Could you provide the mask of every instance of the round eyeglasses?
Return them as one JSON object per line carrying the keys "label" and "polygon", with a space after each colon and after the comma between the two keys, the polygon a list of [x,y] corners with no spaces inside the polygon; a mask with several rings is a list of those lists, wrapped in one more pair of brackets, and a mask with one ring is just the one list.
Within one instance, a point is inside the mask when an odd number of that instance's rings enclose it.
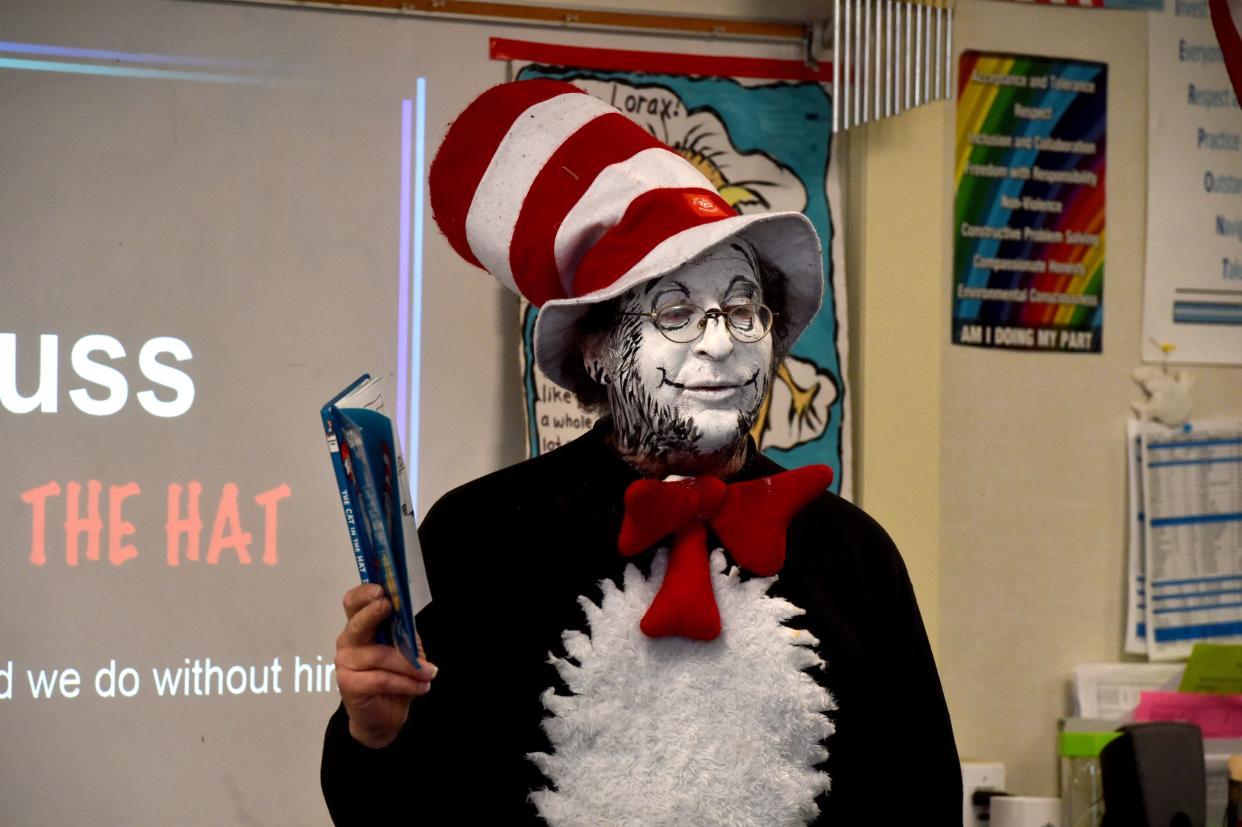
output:
{"label": "round eyeglasses", "polygon": [[691,343],[703,335],[709,321],[713,318],[721,318],[730,334],[736,341],[748,343],[759,341],[770,332],[775,314],[764,304],[740,304],[721,309],[717,308],[706,310],[692,304],[675,304],[646,313],[625,312],[621,314],[648,318],[667,340],[677,343]]}

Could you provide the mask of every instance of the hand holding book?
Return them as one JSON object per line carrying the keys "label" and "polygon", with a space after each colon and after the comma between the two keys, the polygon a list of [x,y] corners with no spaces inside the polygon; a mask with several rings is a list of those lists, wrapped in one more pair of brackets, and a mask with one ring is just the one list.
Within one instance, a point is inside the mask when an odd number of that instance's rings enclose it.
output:
{"label": "hand holding book", "polygon": [[[411,700],[428,692],[437,670],[433,664],[421,659],[416,666],[408,661],[392,646],[375,642],[376,631],[391,614],[392,608],[382,589],[374,584],[363,584],[348,590],[343,600],[347,622],[337,641],[336,665],[338,686],[350,720],[350,734],[359,742],[371,748],[384,748],[396,738],[406,720]],[[421,640],[417,648],[422,651]]]}
{"label": "hand holding book", "polygon": [[407,718],[410,699],[427,692],[436,667],[420,659],[421,645],[415,632],[413,595],[424,605],[429,598],[411,507],[405,466],[389,417],[385,414],[383,381],[364,374],[324,406],[321,413],[361,585],[349,590],[343,599],[347,622],[337,641],[337,683],[350,718],[350,733],[362,744],[377,748],[392,742]]}
{"label": "hand holding book", "polygon": [[[394,644],[411,664],[418,664],[411,585],[429,600],[409,495],[406,468],[391,422],[384,409],[385,391],[383,379],[364,374],[321,408],[321,414],[359,576],[363,582],[380,584],[394,611],[388,622],[378,628],[376,640]],[[420,575],[412,584],[410,574]],[[407,561],[416,564],[407,571]]]}

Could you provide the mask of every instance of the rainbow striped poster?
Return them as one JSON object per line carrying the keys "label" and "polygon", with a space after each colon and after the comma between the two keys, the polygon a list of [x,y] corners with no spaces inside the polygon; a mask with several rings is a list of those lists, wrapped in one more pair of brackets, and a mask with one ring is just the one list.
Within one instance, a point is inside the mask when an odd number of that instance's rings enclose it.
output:
{"label": "rainbow striped poster", "polygon": [[1107,66],[1102,63],[967,51],[960,58],[955,165],[954,256],[952,340],[955,344],[1014,349],[1096,353],[1101,351],[1105,233],[1105,191]]}

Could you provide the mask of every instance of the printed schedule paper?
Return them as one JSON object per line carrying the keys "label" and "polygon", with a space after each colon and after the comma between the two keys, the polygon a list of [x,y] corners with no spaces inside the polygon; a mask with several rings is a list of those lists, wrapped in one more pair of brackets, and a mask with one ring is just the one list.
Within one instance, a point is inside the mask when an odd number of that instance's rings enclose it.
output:
{"label": "printed schedule paper", "polygon": [[1128,512],[1128,555],[1127,576],[1128,590],[1125,653],[1139,655],[1148,653],[1146,621],[1145,585],[1144,581],[1146,516],[1143,509],[1143,432],[1146,425],[1138,420],[1132,419],[1127,421],[1127,435],[1126,448],[1127,454]]}
{"label": "printed schedule paper", "polygon": [[1195,641],[1242,642],[1242,421],[1216,423],[1195,423],[1174,430],[1150,425],[1143,432],[1141,481],[1143,521],[1145,629],[1149,656],[1154,659],[1187,658]]}

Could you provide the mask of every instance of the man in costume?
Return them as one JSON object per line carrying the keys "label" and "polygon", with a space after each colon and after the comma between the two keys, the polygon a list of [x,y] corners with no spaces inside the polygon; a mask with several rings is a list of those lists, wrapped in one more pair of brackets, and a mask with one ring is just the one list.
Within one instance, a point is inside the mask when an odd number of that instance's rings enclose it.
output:
{"label": "man in costume", "polygon": [[550,379],[609,412],[588,435],[556,450],[467,484],[442,497],[419,528],[433,601],[417,618],[429,661],[416,670],[391,648],[374,644],[375,628],[391,609],[372,585],[345,594],[346,626],[338,640],[337,672],[343,703],[328,725],[322,768],[324,796],[337,824],[362,823],[380,797],[431,823],[471,820],[502,824],[956,824],[961,820],[960,769],[942,691],[904,564],[884,531],[861,511],[827,491],[832,471],[819,465],[787,472],[757,452],[748,436],[778,362],[817,311],[822,295],[822,256],[814,230],[800,213],[737,216],[692,166],[613,109],[568,84],[540,79],[497,86],[472,103],[451,128],[432,167],[431,198],[438,224],[456,250],[541,307],[535,335],[536,359]]}

